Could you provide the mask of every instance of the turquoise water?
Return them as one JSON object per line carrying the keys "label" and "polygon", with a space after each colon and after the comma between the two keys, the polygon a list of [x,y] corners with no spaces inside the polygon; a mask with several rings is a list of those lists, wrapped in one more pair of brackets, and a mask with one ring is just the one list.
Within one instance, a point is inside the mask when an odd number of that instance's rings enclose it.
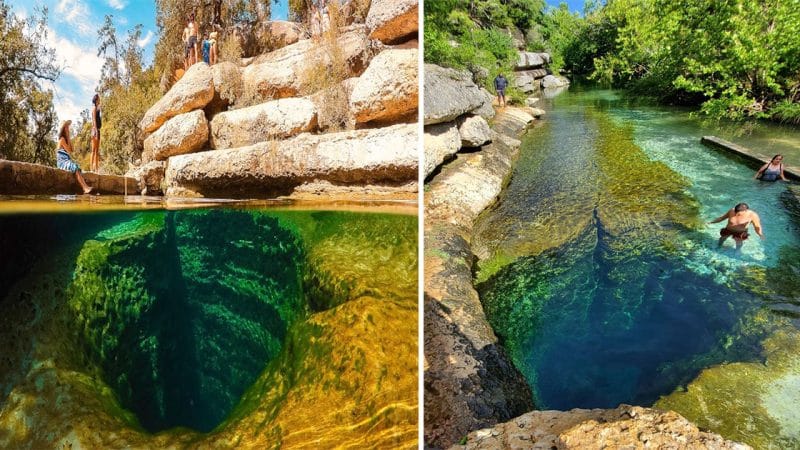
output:
{"label": "turquoise water", "polygon": [[[479,256],[477,286],[490,322],[531,386],[538,409],[613,407],[623,403],[648,406],[693,382],[705,369],[735,362],[764,363],[763,341],[778,330],[795,330],[800,324],[800,210],[796,187],[783,183],[764,183],[751,179],[755,169],[740,160],[700,145],[700,136],[721,133],[681,110],[640,105],[627,101],[611,90],[573,91],[544,102],[548,110],[544,120],[526,136],[511,182],[493,209],[484,214],[475,229],[475,248]],[[766,237],[762,242],[753,232],[738,254],[731,240],[718,249],[719,230],[724,224],[706,224],[743,200],[760,215]]]}

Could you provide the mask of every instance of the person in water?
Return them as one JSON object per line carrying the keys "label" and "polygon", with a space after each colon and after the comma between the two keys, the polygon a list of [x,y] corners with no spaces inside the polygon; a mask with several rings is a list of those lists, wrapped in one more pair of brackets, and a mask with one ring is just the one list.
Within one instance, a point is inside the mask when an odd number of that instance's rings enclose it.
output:
{"label": "person in water", "polygon": [[91,115],[92,119],[91,144],[91,170],[98,173],[100,161],[99,153],[100,139],[100,132],[102,124],[100,101],[100,97],[99,94],[95,94],[92,100],[93,106]]}
{"label": "person in water", "polygon": [[726,219],[728,220],[726,226],[720,230],[719,246],[721,247],[728,237],[732,237],[736,243],[736,248],[737,252],[741,248],[743,243],[749,236],[747,229],[748,225],[752,224],[755,231],[763,241],[764,237],[765,239],[758,214],[750,210],[746,203],[739,203],[733,208],[721,216],[708,223],[711,224],[718,223]]}
{"label": "person in water", "polygon": [[499,73],[494,80],[494,85],[497,95],[498,99],[498,103],[500,107],[505,107],[506,105],[505,91],[508,85],[508,80],[504,77],[503,73]]}
{"label": "person in water", "polygon": [[76,162],[70,157],[73,150],[71,143],[69,128],[71,124],[71,120],[67,120],[61,125],[58,137],[58,147],[56,153],[57,168],[74,173],[77,180],[83,190],[84,194],[88,194],[92,192],[92,188],[88,186],[83,177],[80,168]]}
{"label": "person in water", "polygon": [[754,178],[764,181],[775,181],[779,179],[787,181],[784,175],[784,171],[782,162],[783,160],[783,156],[779,154],[773,157],[769,163],[763,165],[755,174]]}

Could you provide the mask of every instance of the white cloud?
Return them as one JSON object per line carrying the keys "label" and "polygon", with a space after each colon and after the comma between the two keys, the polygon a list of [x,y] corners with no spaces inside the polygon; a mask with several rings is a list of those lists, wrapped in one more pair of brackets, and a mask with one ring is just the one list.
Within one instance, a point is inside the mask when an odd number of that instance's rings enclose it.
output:
{"label": "white cloud", "polygon": [[137,45],[141,48],[143,48],[147,46],[152,40],[154,38],[154,34],[152,30],[148,30],[144,38],[141,39],[137,41]]}
{"label": "white cloud", "polygon": [[120,10],[124,9],[127,5],[127,2],[123,0],[108,0],[107,2],[109,6],[115,9]]}
{"label": "white cloud", "polygon": [[50,86],[54,92],[54,105],[60,120],[70,119],[74,121],[79,117],[80,111],[87,108],[90,103],[90,99],[99,83],[104,60],[97,56],[94,48],[82,47],[68,39],[56,34],[54,30],[48,28],[47,45],[56,50],[56,60],[64,69],[62,75],[54,85]]}
{"label": "white cloud", "polygon": [[92,25],[90,12],[86,4],[79,0],[60,0],[56,7],[56,15],[53,16],[59,21],[75,27],[79,33],[83,35],[90,35],[95,32],[96,26]]}

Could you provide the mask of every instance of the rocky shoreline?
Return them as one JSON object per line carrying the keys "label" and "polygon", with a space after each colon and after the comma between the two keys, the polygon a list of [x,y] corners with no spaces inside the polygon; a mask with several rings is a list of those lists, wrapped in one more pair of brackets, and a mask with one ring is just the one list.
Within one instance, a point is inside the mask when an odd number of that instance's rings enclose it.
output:
{"label": "rocky shoreline", "polygon": [[[607,448],[647,448],[651,447],[745,449],[750,446],[726,440],[718,435],[701,431],[693,424],[675,412],[624,405],[608,410],[535,411],[530,386],[509,358],[487,320],[478,294],[473,285],[473,269],[476,258],[471,247],[474,223],[480,214],[494,203],[509,179],[519,152],[520,138],[534,119],[534,109],[506,107],[492,119],[491,142],[467,153],[458,153],[464,146],[443,146],[428,148],[428,142],[442,135],[441,130],[491,105],[491,97],[479,105],[471,103],[482,91],[465,75],[426,64],[426,74],[441,74],[426,77],[425,167],[428,178],[425,187],[425,281],[424,320],[425,350],[424,373],[425,443],[431,448],[497,449],[502,448],[598,448],[598,442]],[[428,92],[451,92],[453,96],[445,101],[429,102]],[[430,78],[436,83],[450,84],[449,88],[429,89]]]}

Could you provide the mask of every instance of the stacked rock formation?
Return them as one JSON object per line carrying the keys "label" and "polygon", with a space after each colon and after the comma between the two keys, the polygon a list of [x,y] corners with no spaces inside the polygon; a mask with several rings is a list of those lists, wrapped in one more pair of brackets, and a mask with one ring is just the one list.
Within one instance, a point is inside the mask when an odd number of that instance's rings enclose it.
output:
{"label": "stacked rock formation", "polygon": [[[336,195],[413,198],[417,189],[417,140],[416,125],[418,98],[417,0],[400,2],[372,1],[365,24],[350,25],[322,38],[302,39],[266,54],[244,59],[238,64],[223,62],[212,67],[197,63],[146,113],[139,126],[146,134],[141,166],[133,172],[145,192],[163,191],[169,196],[249,198],[266,198],[312,191],[329,197]],[[345,78],[336,89],[319,80],[334,71]],[[275,46],[295,40],[282,38],[275,41]]]}
{"label": "stacked rock formation", "polygon": [[515,66],[514,77],[514,86],[518,88],[527,94],[532,94],[540,89],[547,89],[567,86],[570,82],[565,78],[560,76],[552,75],[546,66],[551,63],[551,58],[549,53],[542,53],[519,51],[518,58]]}

